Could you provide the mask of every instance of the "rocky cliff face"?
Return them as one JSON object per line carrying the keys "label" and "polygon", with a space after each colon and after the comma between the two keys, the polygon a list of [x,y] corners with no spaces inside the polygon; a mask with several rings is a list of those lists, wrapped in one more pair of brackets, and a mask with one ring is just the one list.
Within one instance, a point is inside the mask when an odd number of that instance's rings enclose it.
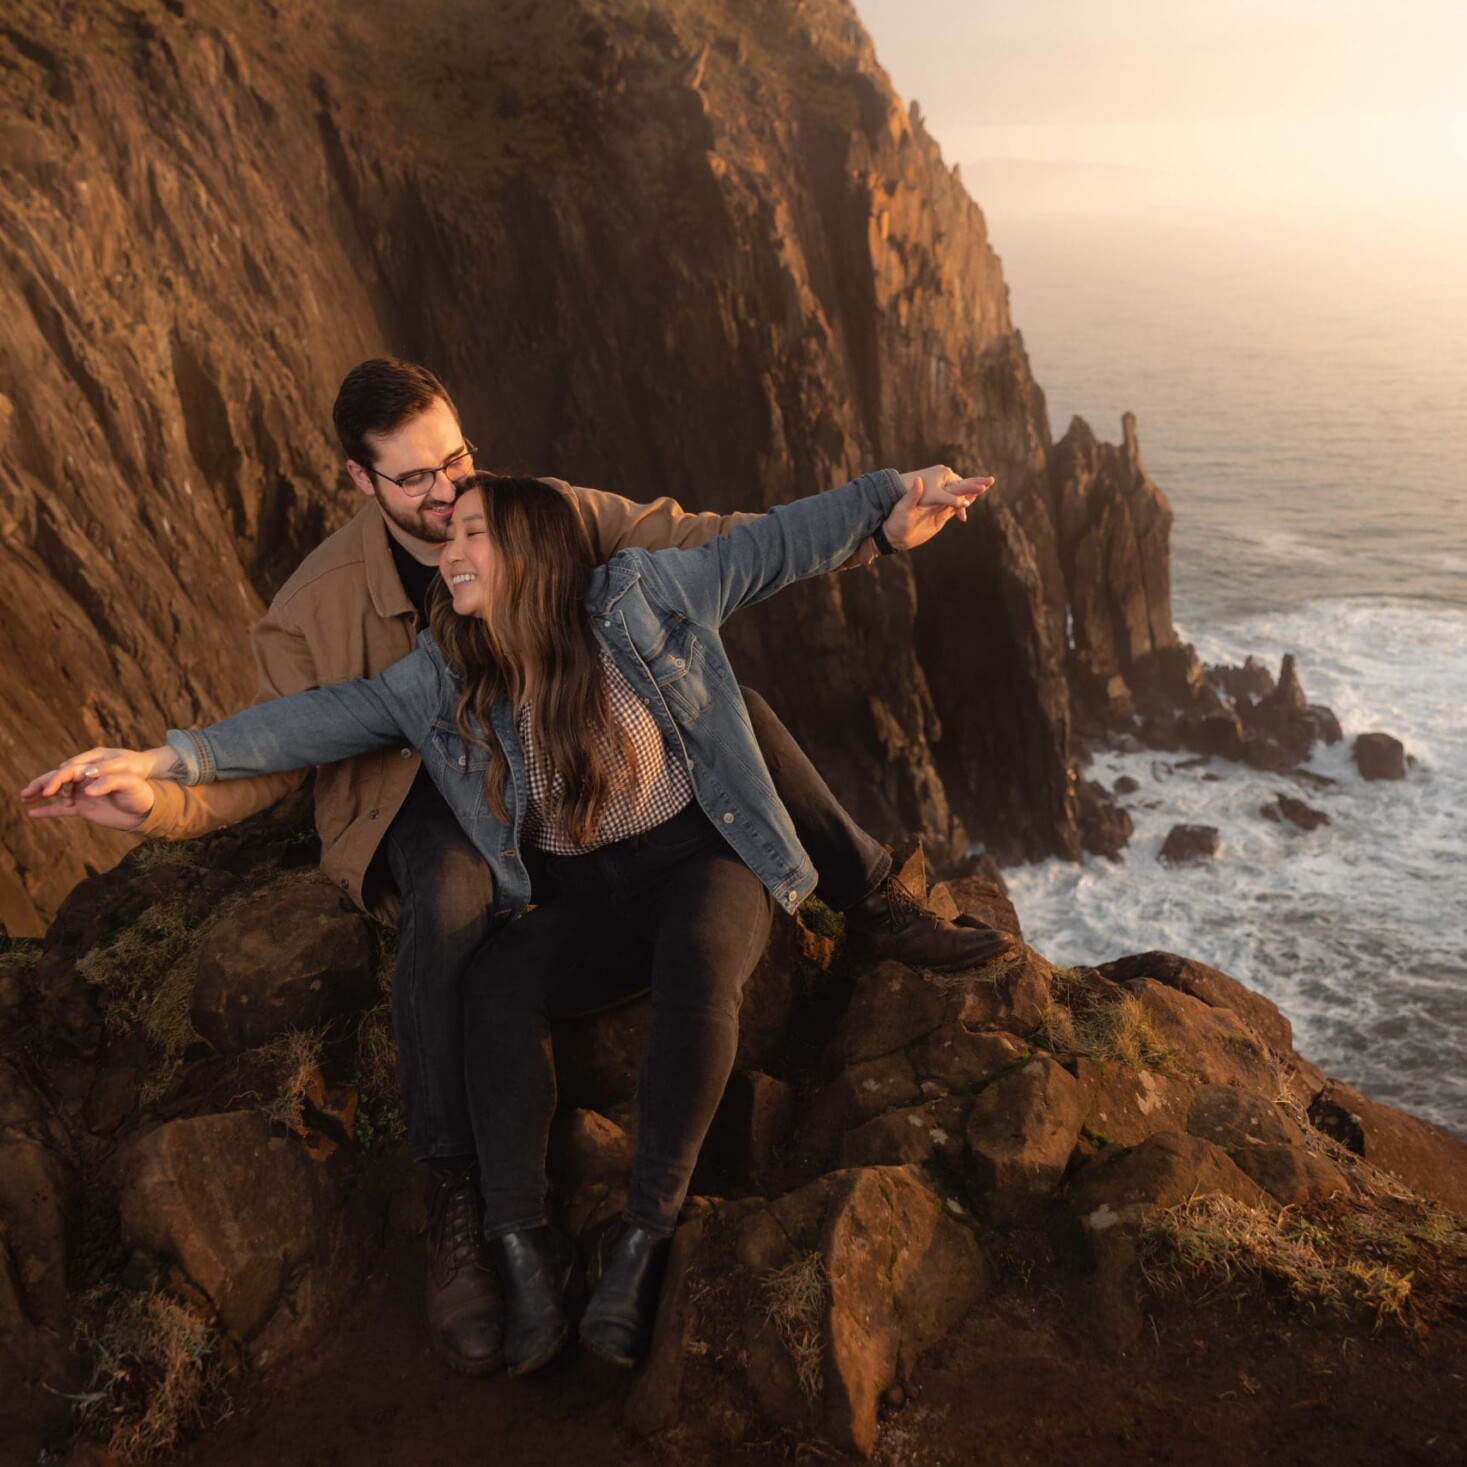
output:
{"label": "rocky cliff face", "polygon": [[[0,711],[0,768],[9,787],[84,740],[153,740],[166,724],[224,713],[251,693],[246,631],[291,564],[353,507],[328,436],[329,401],[345,368],[382,348],[432,362],[455,388],[469,430],[493,466],[559,473],[641,497],[670,492],[694,507],[759,507],[834,483],[871,464],[950,461],[995,473],[1001,482],[984,514],[919,558],[801,588],[732,629],[742,672],[769,694],[858,813],[884,834],[919,828],[942,850],[975,835],[1014,855],[1078,848],[1070,768],[1066,606],[1088,571],[1079,531],[1061,524],[1047,422],[980,213],[891,89],[852,8],[838,0],[614,5],[596,0],[415,6],[410,26],[396,7],[189,0],[94,6],[16,0],[1,28],[0,246],[0,634],[7,696]],[[73,828],[26,826],[13,808],[0,819],[0,921],[35,931],[86,867],[110,864],[123,843]],[[1167,637],[1164,596],[1149,605],[1152,639]]]}

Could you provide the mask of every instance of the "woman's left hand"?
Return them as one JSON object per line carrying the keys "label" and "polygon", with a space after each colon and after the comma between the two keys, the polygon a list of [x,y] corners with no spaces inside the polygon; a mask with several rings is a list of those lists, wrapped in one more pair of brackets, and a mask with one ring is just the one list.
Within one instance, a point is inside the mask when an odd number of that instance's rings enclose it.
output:
{"label": "woman's left hand", "polygon": [[990,489],[995,481],[992,477],[961,478],[948,467],[939,465],[901,476],[908,491],[891,511],[883,526],[888,541],[894,550],[905,551],[916,548],[933,538],[953,517],[965,522],[969,505]]}

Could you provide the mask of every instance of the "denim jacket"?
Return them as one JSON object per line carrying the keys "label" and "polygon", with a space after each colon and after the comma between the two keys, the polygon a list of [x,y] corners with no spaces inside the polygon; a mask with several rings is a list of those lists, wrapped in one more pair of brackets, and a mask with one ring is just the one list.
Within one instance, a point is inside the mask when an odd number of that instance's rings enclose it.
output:
{"label": "denim jacket", "polygon": [[[673,754],[685,759],[699,806],[783,908],[792,912],[815,887],[817,876],[772,785],[717,628],[729,615],[795,581],[836,567],[881,524],[904,491],[898,473],[882,470],[825,493],[783,505],[695,549],[622,550],[592,573],[583,602],[599,642],[654,715]],[[500,698],[489,718],[508,762],[507,822],[491,811],[484,788],[488,751],[461,738],[454,721],[463,681],[425,630],[412,653],[378,674],[259,703],[206,729],[171,730],[166,739],[183,764],[179,782],[193,784],[332,763],[371,750],[406,744],[420,749],[428,772],[494,875],[496,927],[523,910],[531,901],[530,880],[519,850],[528,800],[525,762],[508,699]]]}

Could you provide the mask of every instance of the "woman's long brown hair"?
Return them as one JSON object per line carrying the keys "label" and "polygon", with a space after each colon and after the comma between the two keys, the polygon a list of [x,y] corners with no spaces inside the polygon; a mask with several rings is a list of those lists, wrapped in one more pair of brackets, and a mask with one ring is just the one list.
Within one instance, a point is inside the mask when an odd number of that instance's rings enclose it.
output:
{"label": "woman's long brown hair", "polygon": [[479,473],[465,478],[458,485],[459,496],[476,489],[483,500],[485,529],[499,565],[498,583],[477,616],[460,616],[453,611],[450,597],[439,588],[429,615],[434,638],[447,659],[462,672],[466,683],[455,714],[459,736],[490,751],[484,786],[490,808],[501,821],[509,818],[504,793],[509,765],[489,717],[495,700],[504,695],[515,713],[530,698],[534,746],[561,783],[547,818],[579,845],[591,840],[607,801],[636,777],[636,753],[626,729],[613,718],[596,640],[581,602],[595,561],[585,527],[564,493],[538,480]]}

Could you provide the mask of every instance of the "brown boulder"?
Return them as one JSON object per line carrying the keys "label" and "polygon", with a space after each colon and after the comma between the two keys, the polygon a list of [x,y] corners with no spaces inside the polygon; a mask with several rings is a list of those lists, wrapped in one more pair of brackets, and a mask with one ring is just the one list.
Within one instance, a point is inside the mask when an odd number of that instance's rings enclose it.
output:
{"label": "brown boulder", "polygon": [[1110,1148],[1096,1156],[1072,1178],[1065,1192],[1064,1209],[1090,1235],[1102,1235],[1119,1226],[1134,1224],[1149,1210],[1175,1206],[1201,1196],[1220,1193],[1254,1205],[1267,1201],[1265,1191],[1236,1165],[1226,1152],[1210,1142],[1179,1132],[1159,1132],[1132,1149]]}
{"label": "brown boulder", "polygon": [[1404,779],[1406,771],[1405,749],[1400,740],[1387,733],[1377,731],[1362,733],[1355,740],[1351,752],[1363,779],[1375,781]]}
{"label": "brown boulder", "polygon": [[919,1356],[947,1334],[985,1287],[987,1269],[976,1241],[909,1168],[868,1168],[830,1174],[771,1204],[753,1201],[716,1208],[685,1223],[674,1242],[652,1351],[628,1401],[627,1422],[644,1436],[670,1430],[681,1460],[698,1460],[704,1447],[751,1446],[767,1437],[769,1423],[868,1457],[876,1445],[879,1403],[898,1377],[911,1378]]}
{"label": "brown boulder", "polygon": [[945,992],[913,970],[890,960],[861,973],[853,996],[840,1024],[836,1044],[839,1052],[847,1063],[875,1058],[899,1049],[937,1028],[947,1012],[948,1000]]}
{"label": "brown boulder", "polygon": [[843,1139],[840,1152],[840,1166],[845,1167],[921,1165],[936,1156],[952,1162],[960,1162],[963,1150],[964,1102],[955,1096],[928,1101],[922,1105],[890,1111],[847,1133]]}
{"label": "brown boulder", "polygon": [[1231,1011],[1211,1007],[1185,993],[1147,978],[1136,978],[1123,986],[1140,1001],[1159,1040],[1173,1051],[1175,1065],[1204,1082],[1224,1086],[1238,1086],[1267,1094],[1276,1082],[1276,1067],[1264,1043]]}
{"label": "brown boulder", "polygon": [[1090,1146],[1134,1146],[1158,1131],[1184,1129],[1195,1088],[1179,1077],[1144,1069],[1133,1069],[1117,1063],[1101,1063],[1086,1057],[1077,1059],[1077,1077],[1087,1099],[1083,1126]]}
{"label": "brown boulder", "polygon": [[947,1024],[925,1036],[910,1048],[909,1055],[918,1083],[925,1089],[932,1084],[949,1091],[965,1091],[986,1083],[1001,1071],[1014,1065],[1027,1054],[1027,1047],[1016,1037],[1008,1033],[988,1031],[971,1032],[961,1024]]}
{"label": "brown boulder", "polygon": [[1276,1106],[1254,1092],[1230,1085],[1207,1084],[1196,1093],[1187,1116],[1185,1128],[1189,1134],[1209,1141],[1229,1151],[1248,1146],[1288,1146],[1300,1144],[1302,1133]]}
{"label": "brown boulder", "polygon": [[133,1141],[119,1157],[121,1232],[126,1247],[172,1261],[210,1301],[226,1328],[248,1342],[255,1365],[270,1363],[306,1343],[344,1306],[361,1280],[372,1224],[347,1209],[342,1189],[331,1185],[294,1138],[272,1137],[264,1117],[250,1111],[173,1121]]}
{"label": "brown boulder", "polygon": [[969,876],[946,883],[947,889],[959,911],[977,918],[985,923],[1022,941],[1022,930],[1019,917],[1006,893],[999,884],[983,876]]}
{"label": "brown boulder", "polygon": [[843,1136],[849,1129],[894,1108],[915,1104],[924,1098],[911,1060],[906,1053],[900,1051],[850,1066],[827,1084],[821,1087],[798,1121],[795,1153],[802,1175],[810,1176],[831,1164],[839,1153]]}
{"label": "brown boulder", "polygon": [[1289,1020],[1273,1002],[1230,976],[1199,961],[1163,951],[1150,951],[1123,957],[1102,965],[1098,971],[1113,982],[1124,984],[1133,979],[1148,978],[1184,993],[1212,1007],[1230,1011],[1280,1056],[1293,1055],[1292,1028]]}
{"label": "brown boulder", "polygon": [[1085,1115],[1086,1097],[1081,1084],[1057,1061],[1044,1054],[1036,1057],[996,1081],[978,1094],[968,1117],[966,1136],[981,1194],[990,1213],[1002,1219],[1019,1215],[1058,1186],[1076,1144]]}
{"label": "brown boulder", "polygon": [[1310,1202],[1326,1200],[1338,1193],[1349,1193],[1354,1190],[1344,1171],[1325,1157],[1292,1144],[1244,1145],[1231,1150],[1230,1154],[1238,1167],[1282,1206],[1298,1206]]}
{"label": "brown boulder", "polygon": [[1219,843],[1219,831],[1213,826],[1177,825],[1170,829],[1157,858],[1164,863],[1172,865],[1195,864],[1215,857]]}
{"label": "brown boulder", "polygon": [[259,1046],[287,1029],[310,1029],[350,1015],[373,999],[377,987],[367,923],[346,898],[329,885],[313,880],[291,883],[260,894],[219,920],[202,942],[190,1015],[196,1031],[219,1051],[231,1055]]}
{"label": "brown boulder", "polygon": [[1331,1079],[1309,1107],[1309,1119],[1316,1128],[1419,1193],[1457,1211],[1467,1213],[1467,1144],[1425,1121],[1393,1107],[1372,1100],[1347,1085]]}

